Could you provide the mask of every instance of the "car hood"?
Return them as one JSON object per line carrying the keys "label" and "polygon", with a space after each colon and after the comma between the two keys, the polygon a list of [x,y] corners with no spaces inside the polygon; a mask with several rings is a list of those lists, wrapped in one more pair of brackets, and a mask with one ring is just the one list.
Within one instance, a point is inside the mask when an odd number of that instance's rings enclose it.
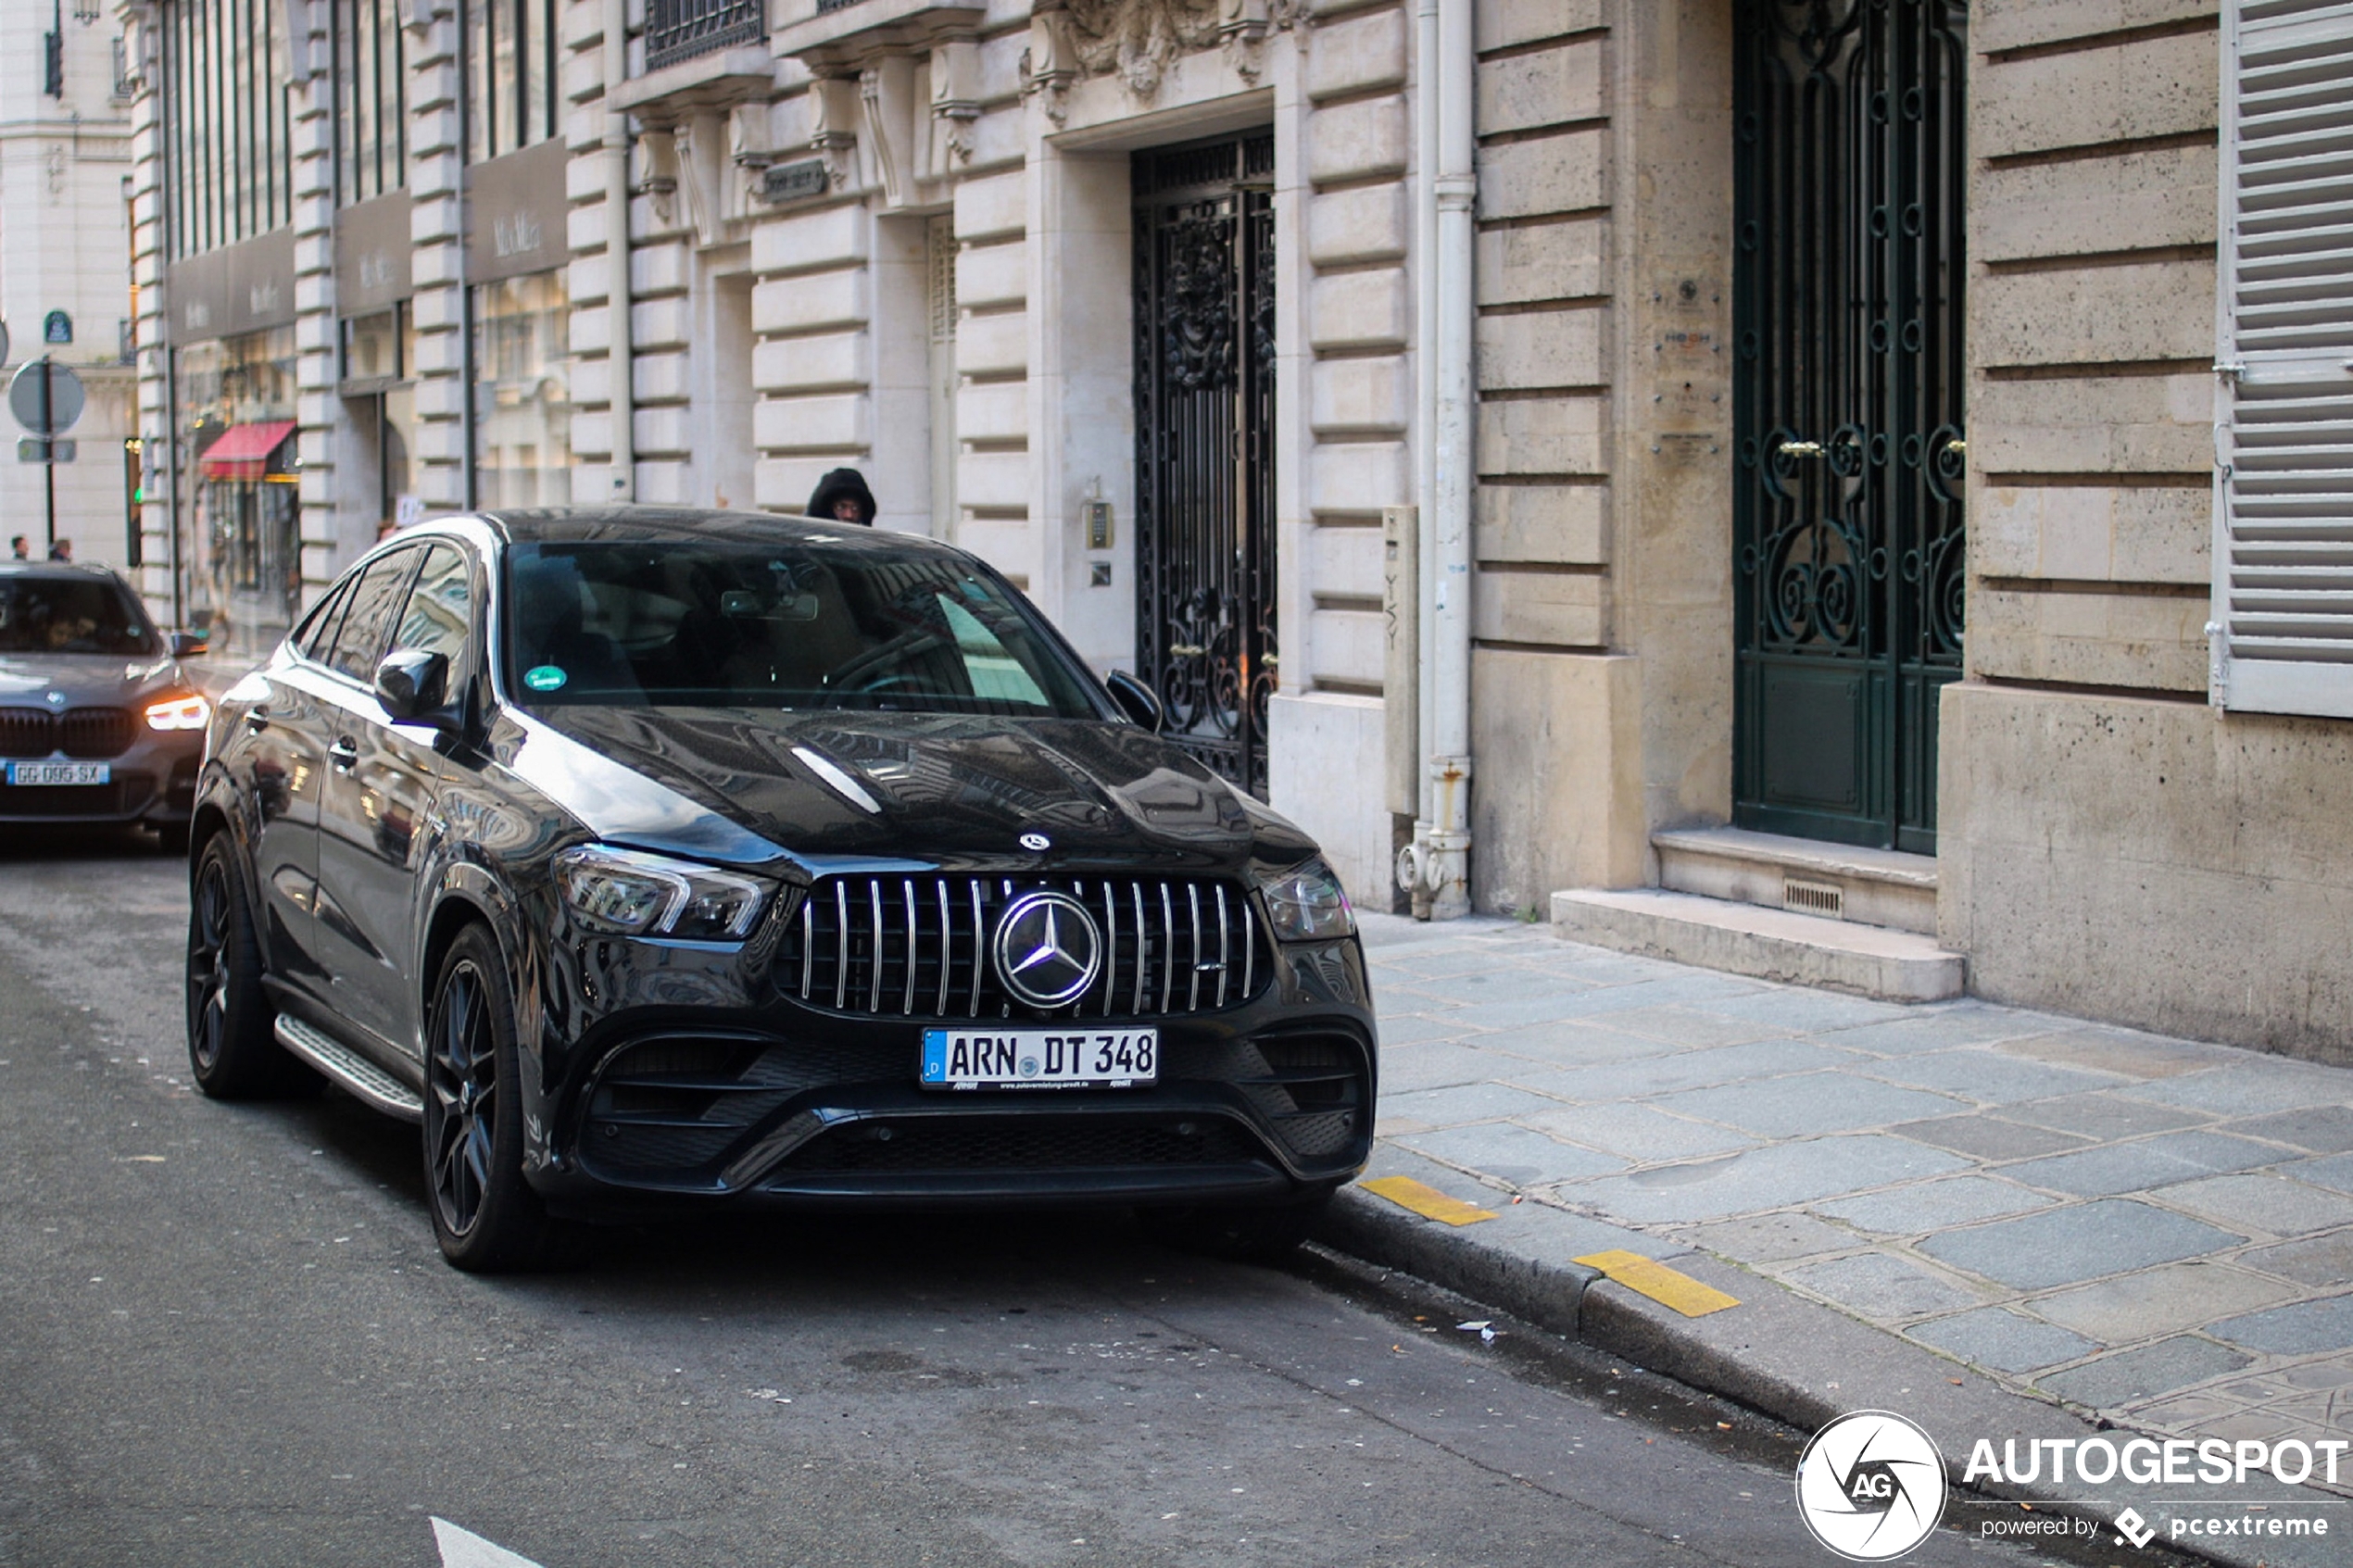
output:
{"label": "car hood", "polygon": [[[0,654],[0,706],[39,708],[52,711],[91,706],[129,706],[145,696],[187,684],[173,659],[166,656],[132,657],[89,654]],[[57,693],[63,701],[50,702],[50,693]]]}
{"label": "car hood", "polygon": [[1020,835],[1041,833],[1051,842],[1045,864],[1144,867],[1166,871],[1240,870],[1252,858],[1285,864],[1315,852],[1314,841],[1264,805],[1234,789],[1174,745],[1136,727],[1111,722],[893,713],[764,713],[737,709],[555,707],[538,711],[516,767],[603,838],[731,859],[762,859],[747,838],[811,864],[838,859],[1002,863],[1026,856]]}

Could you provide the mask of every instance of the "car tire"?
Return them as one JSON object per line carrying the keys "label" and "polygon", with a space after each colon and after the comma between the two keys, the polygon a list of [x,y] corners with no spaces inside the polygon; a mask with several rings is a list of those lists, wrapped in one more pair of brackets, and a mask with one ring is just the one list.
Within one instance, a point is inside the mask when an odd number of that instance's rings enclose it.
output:
{"label": "car tire", "polygon": [[499,947],[488,928],[474,923],[453,942],[436,978],[428,1017],[422,1148],[428,1200],[435,1236],[446,1261],[460,1270],[483,1274],[567,1266],[581,1260],[583,1234],[576,1226],[552,1218],[522,1173],[523,1134],[514,1006]]}
{"label": "car tire", "polygon": [[1231,1260],[1264,1262],[1280,1261],[1306,1240],[1331,1203],[1332,1193],[1327,1189],[1307,1198],[1272,1207],[1145,1209],[1138,1216],[1147,1239],[1176,1249]]}
{"label": "car tire", "polygon": [[316,1072],[283,1049],[273,1035],[275,1013],[262,985],[262,964],[251,914],[235,865],[232,840],[224,833],[209,839],[192,876],[190,922],[185,972],[188,1050],[193,1076],[199,1089],[210,1098],[228,1100],[283,1098],[316,1092],[323,1083]]}

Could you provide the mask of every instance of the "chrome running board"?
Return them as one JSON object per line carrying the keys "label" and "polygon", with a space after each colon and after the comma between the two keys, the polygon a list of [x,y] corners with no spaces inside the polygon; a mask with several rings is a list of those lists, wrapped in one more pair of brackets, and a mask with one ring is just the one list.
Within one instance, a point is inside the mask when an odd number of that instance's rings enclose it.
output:
{"label": "chrome running board", "polygon": [[275,1021],[274,1033],[280,1045],[372,1108],[412,1123],[422,1122],[422,1097],[372,1062],[304,1021],[282,1014]]}

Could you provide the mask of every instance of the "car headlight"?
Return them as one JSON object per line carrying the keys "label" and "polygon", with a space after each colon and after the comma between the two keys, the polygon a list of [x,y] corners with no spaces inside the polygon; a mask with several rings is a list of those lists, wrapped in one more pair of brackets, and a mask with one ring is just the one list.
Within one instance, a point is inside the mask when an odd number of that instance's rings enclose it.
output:
{"label": "car headlight", "polygon": [[1285,941],[1322,940],[1350,935],[1357,930],[1352,906],[1337,876],[1321,859],[1311,860],[1260,883],[1275,936]]}
{"label": "car headlight", "polygon": [[585,845],[563,852],[556,858],[553,870],[568,908],[592,929],[630,935],[659,935],[690,940],[728,941],[742,939],[749,931],[763,904],[767,889],[753,878],[653,853]]}
{"label": "car headlight", "polygon": [[177,731],[200,731],[206,728],[211,713],[210,704],[200,695],[173,695],[149,704],[144,709],[145,721],[150,729],[161,732]]}

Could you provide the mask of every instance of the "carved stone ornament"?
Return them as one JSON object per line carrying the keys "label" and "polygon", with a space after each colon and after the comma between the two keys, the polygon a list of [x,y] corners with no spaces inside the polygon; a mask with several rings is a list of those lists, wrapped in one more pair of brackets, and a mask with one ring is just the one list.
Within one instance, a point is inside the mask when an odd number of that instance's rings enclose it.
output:
{"label": "carved stone ornament", "polygon": [[[1039,49],[1039,22],[1051,15],[1063,20],[1051,31],[1061,33],[1073,69],[1089,75],[1116,71],[1135,95],[1148,99],[1155,94],[1166,70],[1181,53],[1210,47],[1230,34],[1224,25],[1227,10],[1256,11],[1263,31],[1265,0],[1038,0],[1033,15],[1032,50],[1035,56]],[[1043,66],[1034,68],[1032,82],[1045,82],[1051,71]]]}

